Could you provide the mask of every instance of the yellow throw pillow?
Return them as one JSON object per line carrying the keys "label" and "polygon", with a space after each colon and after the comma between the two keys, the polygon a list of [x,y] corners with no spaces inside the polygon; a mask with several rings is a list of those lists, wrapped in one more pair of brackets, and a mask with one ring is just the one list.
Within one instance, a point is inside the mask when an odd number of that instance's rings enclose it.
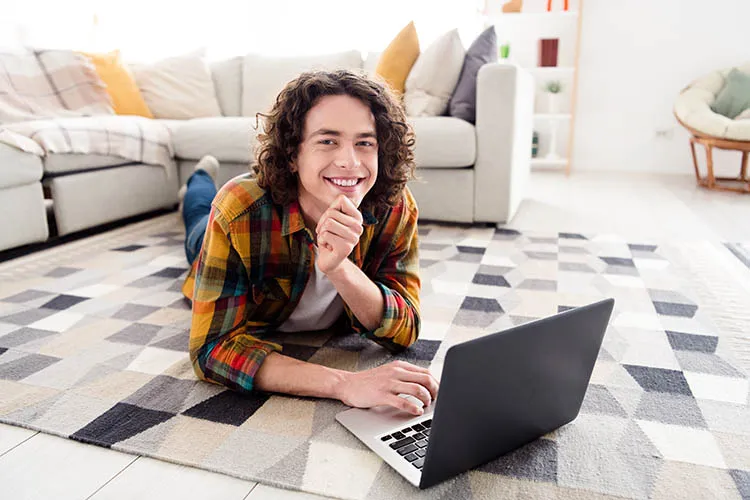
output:
{"label": "yellow throw pillow", "polygon": [[108,53],[100,54],[82,53],[92,62],[99,76],[106,85],[106,89],[111,99],[115,113],[119,115],[135,115],[149,118],[153,117],[133,77],[121,60],[119,50]]}
{"label": "yellow throw pillow", "polygon": [[416,61],[420,53],[419,43],[416,30],[413,22],[409,22],[391,42],[382,54],[376,68],[376,73],[386,80],[397,93],[403,94],[406,80],[412,67]]}

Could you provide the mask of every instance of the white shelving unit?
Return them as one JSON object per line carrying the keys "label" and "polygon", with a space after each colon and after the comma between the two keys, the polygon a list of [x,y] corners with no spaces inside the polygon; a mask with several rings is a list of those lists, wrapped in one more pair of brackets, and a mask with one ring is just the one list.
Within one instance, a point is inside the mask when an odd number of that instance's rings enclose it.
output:
{"label": "white shelving unit", "polygon": [[531,165],[534,167],[545,167],[549,168],[552,167],[556,168],[563,167],[568,163],[568,159],[566,158],[553,159],[539,158],[531,158]]}
{"label": "white shelving unit", "polygon": [[[509,0],[485,0],[486,26],[494,24],[499,46],[508,43],[510,47],[509,63],[516,64],[528,71],[535,78],[536,88],[534,127],[539,136],[539,154],[531,160],[532,167],[564,169],[567,175],[571,172],[570,154],[573,148],[577,75],[583,0],[570,0],[568,12],[563,10],[563,0],[554,0],[552,12],[546,12],[547,0],[524,0],[521,13],[502,13],[502,6]],[[559,39],[557,67],[539,67],[538,62],[539,39],[555,38]],[[550,109],[549,96],[544,88],[546,83],[555,79],[562,83],[563,89],[554,109]],[[557,156],[548,157],[550,146],[556,147]]]}

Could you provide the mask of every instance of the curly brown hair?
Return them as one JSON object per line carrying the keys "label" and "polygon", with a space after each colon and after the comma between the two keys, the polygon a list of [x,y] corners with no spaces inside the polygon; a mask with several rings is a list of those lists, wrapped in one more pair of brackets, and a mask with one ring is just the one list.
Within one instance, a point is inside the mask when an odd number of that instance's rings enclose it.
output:
{"label": "curly brown hair", "polygon": [[331,72],[319,71],[305,72],[287,84],[279,94],[269,114],[260,113],[256,116],[264,118],[264,132],[258,134],[259,144],[253,169],[257,176],[259,186],[270,192],[274,202],[278,204],[287,204],[297,198],[297,174],[290,168],[297,156],[299,146],[302,141],[306,115],[322,96],[346,95],[359,99],[370,108],[375,120],[378,145],[378,172],[375,184],[362,201],[363,208],[375,212],[397,204],[407,181],[413,179],[415,167],[413,153],[414,135],[399,101],[387,85],[370,77],[347,70],[340,70]]}

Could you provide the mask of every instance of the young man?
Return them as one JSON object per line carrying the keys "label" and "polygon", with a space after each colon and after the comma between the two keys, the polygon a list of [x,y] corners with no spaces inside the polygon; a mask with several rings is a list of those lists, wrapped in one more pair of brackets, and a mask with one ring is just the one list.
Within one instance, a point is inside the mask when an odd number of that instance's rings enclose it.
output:
{"label": "young man", "polygon": [[398,395],[411,395],[428,406],[437,394],[438,383],[427,369],[399,361],[358,373],[334,369],[284,356],[282,346],[270,339],[288,332],[327,329],[339,323],[395,353],[416,342],[419,331],[419,288],[417,241],[417,206],[405,183],[413,176],[413,135],[395,98],[383,85],[349,71],[304,73],[281,91],[270,113],[265,116],[265,133],[261,134],[255,174],[234,178],[216,194],[210,174],[218,168],[214,159],[205,159],[189,181],[183,209],[187,230],[186,252],[189,260],[197,255],[182,291],[194,302],[189,351],[194,368],[199,377],[241,391],[257,390],[336,399],[355,407],[390,405],[418,415],[422,413],[421,406]]}

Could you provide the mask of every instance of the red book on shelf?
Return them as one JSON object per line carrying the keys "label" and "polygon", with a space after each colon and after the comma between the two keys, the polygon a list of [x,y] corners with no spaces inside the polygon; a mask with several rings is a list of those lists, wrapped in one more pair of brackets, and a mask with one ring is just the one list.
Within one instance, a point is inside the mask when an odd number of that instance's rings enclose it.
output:
{"label": "red book on shelf", "polygon": [[541,39],[539,45],[539,66],[544,67],[553,67],[557,66],[558,53],[559,39]]}

